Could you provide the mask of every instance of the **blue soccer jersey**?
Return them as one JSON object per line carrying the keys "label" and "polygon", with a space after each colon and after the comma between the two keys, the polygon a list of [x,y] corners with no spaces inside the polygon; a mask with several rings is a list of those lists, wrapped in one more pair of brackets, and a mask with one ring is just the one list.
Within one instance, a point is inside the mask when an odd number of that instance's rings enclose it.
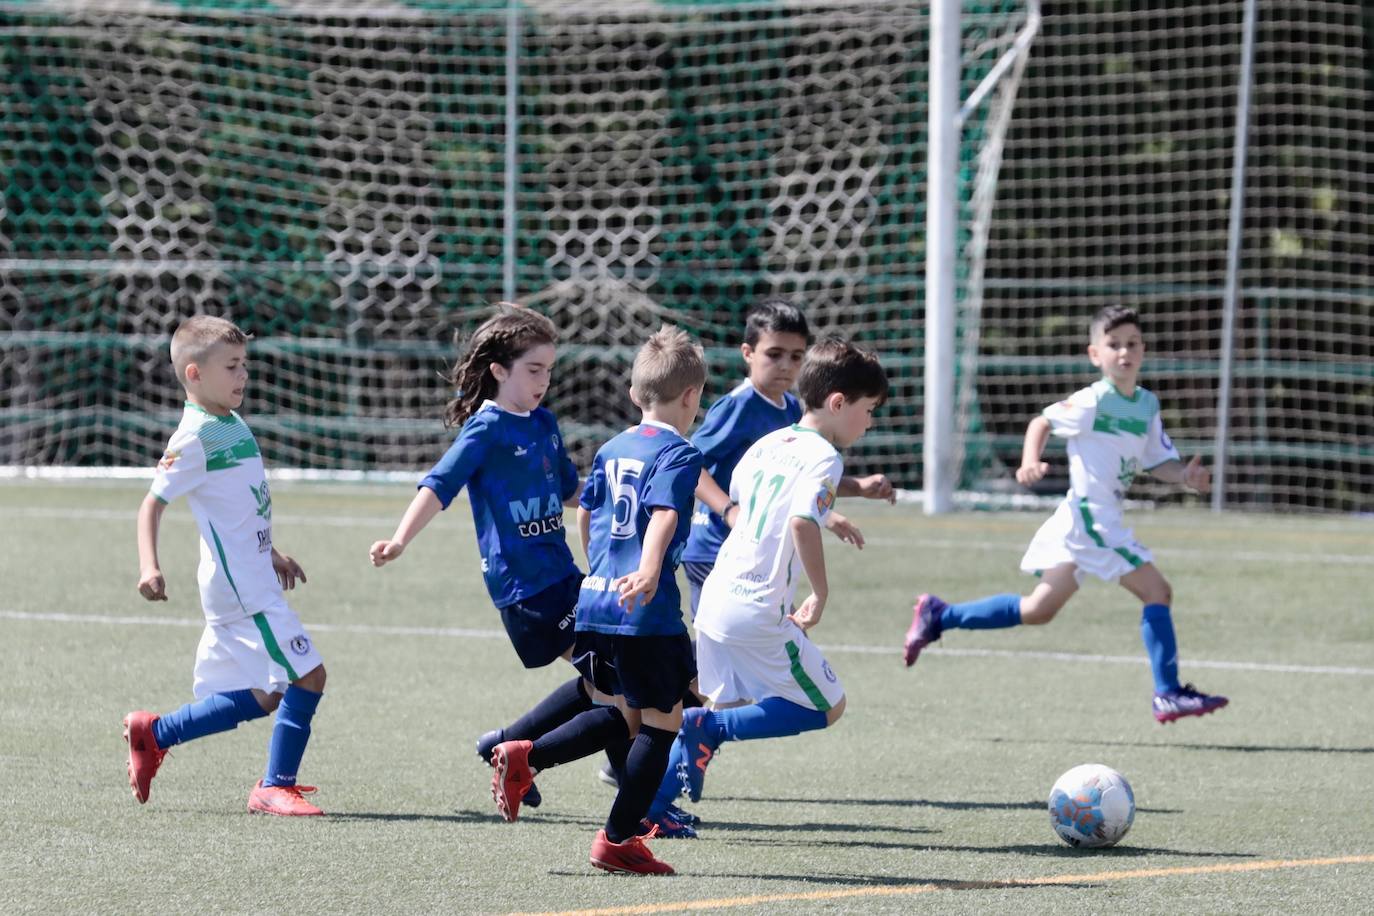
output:
{"label": "blue soccer jersey", "polygon": [[[581,497],[581,507],[591,512],[589,575],[583,580],[576,620],[576,630],[635,636],[672,635],[686,632],[675,574],[690,527],[690,511],[703,460],[700,451],[668,425],[647,421],[616,436],[599,449]],[[657,591],[650,603],[623,610],[614,582],[640,568],[643,540],[655,507],[677,510],[678,523],[664,558]]]}
{"label": "blue soccer jersey", "polygon": [[432,489],[445,509],[466,484],[481,552],[484,581],[495,605],[501,608],[532,596],[578,571],[566,542],[562,502],[577,489],[578,474],[565,449],[554,414],[543,407],[526,414],[508,412],[489,400],[465,422],[451,447],[418,486]]}
{"label": "blue soccer jersey", "polygon": [[[713,404],[692,440],[702,454],[705,469],[725,493],[729,493],[734,469],[750,446],[767,434],[798,422],[804,412],[799,400],[788,391],[781,407],[768,400],[746,379],[728,394]],[[697,502],[687,545],[682,560],[695,563],[713,563],[730,529],[723,519],[701,502]]]}

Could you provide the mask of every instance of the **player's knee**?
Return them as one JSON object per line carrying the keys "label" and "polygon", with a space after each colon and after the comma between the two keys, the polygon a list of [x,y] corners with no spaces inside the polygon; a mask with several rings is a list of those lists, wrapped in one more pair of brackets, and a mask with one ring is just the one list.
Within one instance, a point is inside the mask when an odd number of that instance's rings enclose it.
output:
{"label": "player's knee", "polygon": [[252,692],[259,705],[266,714],[274,712],[280,704],[283,694],[279,692],[271,693],[254,688]]}
{"label": "player's knee", "polygon": [[1169,582],[1165,579],[1161,579],[1158,587],[1159,596],[1154,603],[1159,603],[1171,607],[1173,602],[1173,597],[1172,588]]}
{"label": "player's knee", "polygon": [[326,682],[326,675],[325,666],[321,664],[292,683],[297,686],[315,693],[322,693]]}
{"label": "player's knee", "polygon": [[839,701],[826,712],[826,723],[827,727],[833,726],[843,714],[846,706],[846,698],[842,696]]}
{"label": "player's knee", "polygon": [[1026,625],[1042,625],[1051,622],[1063,606],[1064,601],[1050,600],[1035,602],[1028,600],[1023,601],[1021,613],[1021,624]]}

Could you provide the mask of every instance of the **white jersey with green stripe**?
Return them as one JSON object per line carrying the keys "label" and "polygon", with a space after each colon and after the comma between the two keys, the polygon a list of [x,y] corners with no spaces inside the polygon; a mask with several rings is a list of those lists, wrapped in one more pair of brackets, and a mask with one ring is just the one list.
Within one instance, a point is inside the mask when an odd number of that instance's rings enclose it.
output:
{"label": "white jersey with green stripe", "polygon": [[716,639],[771,643],[791,632],[786,619],[791,610],[801,571],[790,523],[793,518],[805,518],[823,527],[831,511],[843,469],[841,455],[818,432],[795,424],[768,434],[751,446],[737,465],[732,476],[730,494],[740,507],[736,522],[720,549],[714,568],[704,582],[694,627]]}
{"label": "white jersey with green stripe", "polygon": [[258,444],[245,422],[234,412],[225,417],[211,414],[189,402],[156,470],[150,493],[165,504],[185,495],[201,535],[198,577],[203,609],[209,623],[217,624],[249,616],[283,601],[283,593],[272,566],[271,497]]}
{"label": "white jersey with green stripe", "polygon": [[1042,415],[1050,422],[1052,434],[1067,439],[1070,471],[1070,489],[1065,498],[1087,508],[1100,521],[1113,525],[1121,515],[1123,499],[1136,475],[1181,457],[1163,428],[1158,398],[1151,392],[1138,386],[1129,397],[1121,394],[1109,380],[1103,379],[1044,410]]}

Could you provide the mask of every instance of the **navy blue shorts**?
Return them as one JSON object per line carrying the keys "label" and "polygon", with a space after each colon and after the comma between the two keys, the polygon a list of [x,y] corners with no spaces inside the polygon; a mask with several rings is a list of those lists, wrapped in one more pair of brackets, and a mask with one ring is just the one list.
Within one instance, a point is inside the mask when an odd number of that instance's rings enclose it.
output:
{"label": "navy blue shorts", "polygon": [[682,567],[689,584],[691,612],[694,620],[698,612],[702,586],[706,578],[714,566],[714,562],[710,563],[702,562],[682,562]]}
{"label": "navy blue shorts", "polygon": [[668,713],[679,703],[696,673],[695,657],[690,637],[685,633],[668,636],[634,636],[606,634],[581,630],[576,636],[572,661],[577,670],[603,694],[624,696],[627,707],[635,709],[653,708]]}
{"label": "navy blue shorts", "polygon": [[524,600],[499,608],[502,620],[511,642],[524,666],[528,668],[544,667],[557,659],[574,644],[576,607],[583,575],[578,572]]}

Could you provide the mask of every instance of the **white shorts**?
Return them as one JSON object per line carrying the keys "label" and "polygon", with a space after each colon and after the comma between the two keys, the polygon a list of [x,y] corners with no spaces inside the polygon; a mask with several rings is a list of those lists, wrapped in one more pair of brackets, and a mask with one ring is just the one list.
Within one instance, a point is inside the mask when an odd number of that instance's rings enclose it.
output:
{"label": "white shorts", "polygon": [[1080,585],[1089,573],[1110,583],[1153,560],[1150,550],[1135,540],[1132,530],[1110,520],[1104,522],[1076,500],[1065,499],[1050,518],[1040,527],[1020,562],[1021,571],[1039,573],[1066,563],[1076,564],[1075,578]]}
{"label": "white shorts", "polygon": [[838,704],[844,697],[844,690],[833,670],[820,651],[795,624],[788,624],[791,633],[774,644],[746,644],[735,641],[720,641],[698,631],[697,654],[698,682],[700,692],[716,705],[735,703],[742,701],[757,702],[770,697],[780,697],[801,706],[824,712]]}
{"label": "white shorts", "polygon": [[193,693],[196,698],[201,699],[217,693],[256,688],[268,693],[282,692],[290,682],[298,679],[322,664],[322,659],[294,611],[283,602],[253,616],[217,625],[207,625],[200,640],[194,671]]}

